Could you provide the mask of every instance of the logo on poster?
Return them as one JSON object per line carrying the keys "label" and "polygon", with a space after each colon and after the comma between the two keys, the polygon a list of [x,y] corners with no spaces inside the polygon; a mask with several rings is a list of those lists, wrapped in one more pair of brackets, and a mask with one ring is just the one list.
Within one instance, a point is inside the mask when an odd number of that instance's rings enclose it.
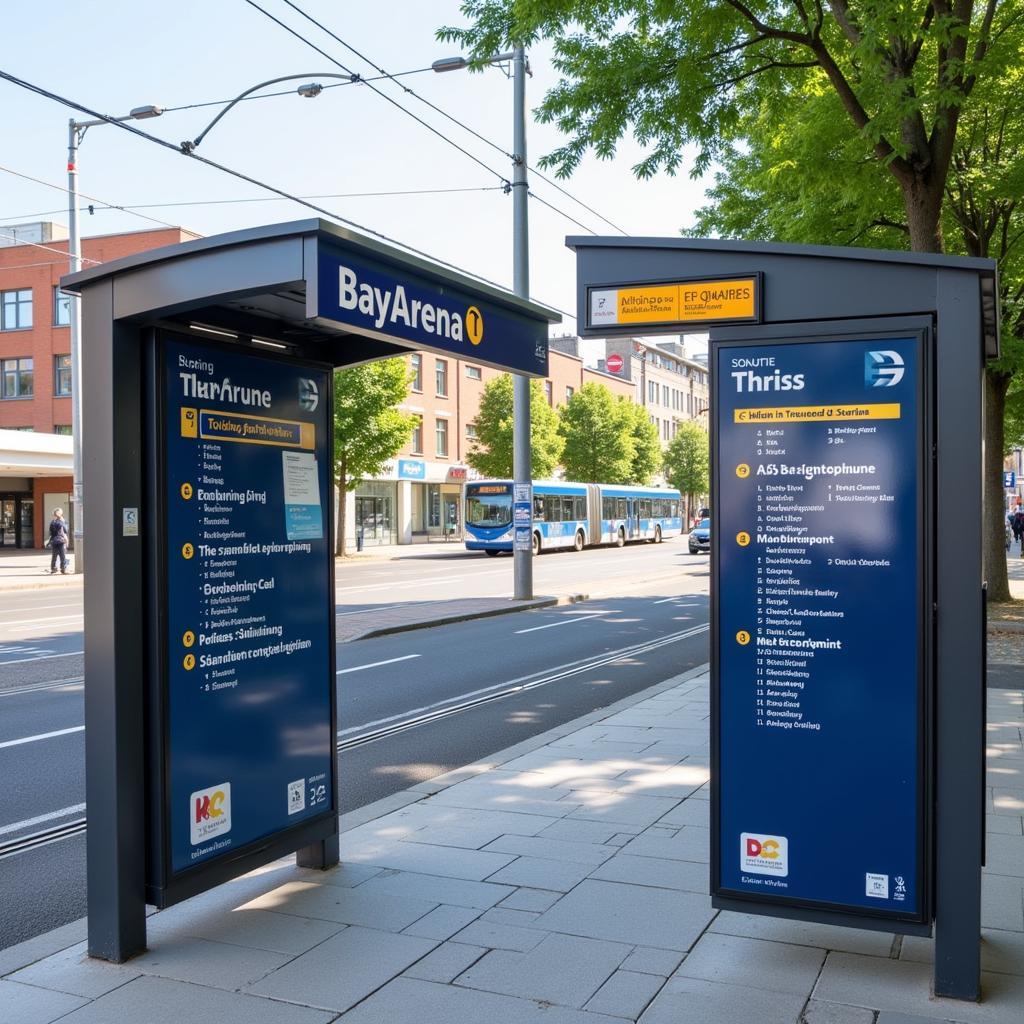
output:
{"label": "logo on poster", "polygon": [[741,833],[740,870],[752,873],[784,877],[788,876],[788,837],[763,834]]}
{"label": "logo on poster", "polygon": [[298,381],[298,397],[300,408],[307,412],[311,412],[317,410],[319,399],[319,393],[317,384],[313,379],[303,378]]}
{"label": "logo on poster", "polygon": [[196,845],[231,830],[231,810],[230,783],[224,783],[213,787],[194,792],[190,795],[190,806],[191,844]]}
{"label": "logo on poster", "polygon": [[905,364],[902,356],[897,352],[889,350],[882,351],[870,351],[865,354],[865,386],[869,388],[876,387],[894,387],[902,381],[905,371]]}

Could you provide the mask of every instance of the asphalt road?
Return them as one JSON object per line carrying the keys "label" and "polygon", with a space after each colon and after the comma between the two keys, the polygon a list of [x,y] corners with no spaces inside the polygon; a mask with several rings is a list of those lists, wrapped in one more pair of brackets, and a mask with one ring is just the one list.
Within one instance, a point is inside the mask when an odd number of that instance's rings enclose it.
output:
{"label": "asphalt road", "polygon": [[[546,556],[535,561],[535,591],[602,592],[609,596],[573,605],[471,621],[338,645],[340,808],[347,811],[479,758],[614,701],[708,660],[707,557],[690,557],[679,540],[675,544]],[[81,628],[72,595],[32,591],[3,595],[0,613],[0,774],[7,782],[0,797],[0,844],[78,819],[84,814],[83,685],[72,673],[81,671]],[[386,562],[356,563],[339,574],[338,614],[362,614],[386,606],[508,594],[512,561],[450,552]],[[78,836],[0,860],[0,949],[81,916],[85,913],[84,837]]]}

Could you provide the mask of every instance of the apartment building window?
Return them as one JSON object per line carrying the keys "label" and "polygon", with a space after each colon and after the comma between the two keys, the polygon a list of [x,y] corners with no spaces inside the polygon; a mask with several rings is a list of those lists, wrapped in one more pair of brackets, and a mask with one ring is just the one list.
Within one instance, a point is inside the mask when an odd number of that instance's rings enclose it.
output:
{"label": "apartment building window", "polygon": [[422,416],[416,416],[410,441],[412,452],[416,454],[423,454],[423,420]]}
{"label": "apartment building window", "polygon": [[648,402],[655,405],[657,401],[657,383],[654,381],[648,381]]}
{"label": "apartment building window", "polygon": [[549,380],[545,380],[543,386],[546,400],[549,406],[553,405],[553,399],[552,382]]}
{"label": "apartment building window", "polygon": [[437,359],[435,363],[435,372],[436,394],[439,397],[447,397],[448,393],[447,383],[448,379],[448,364],[446,360]]}
{"label": "apartment building window", "polygon": [[70,424],[55,424],[53,430],[53,434],[64,436],[72,436],[72,428]]}
{"label": "apartment building window", "polygon": [[71,355],[60,355],[55,357],[54,380],[54,395],[58,397],[67,397],[72,395]]}
{"label": "apartment building window", "polygon": [[19,289],[0,292],[0,330],[9,330],[30,329],[33,325],[32,298],[32,289]]}
{"label": "apartment building window", "polygon": [[0,399],[18,399],[31,398],[34,393],[34,384],[33,361],[32,357],[7,359],[0,361]]}
{"label": "apartment building window", "polygon": [[573,386],[566,386],[565,395],[567,404],[571,400],[575,392]]}
{"label": "apartment building window", "polygon": [[473,365],[466,365],[466,374],[468,379],[477,380],[482,380],[482,372],[481,367]]}
{"label": "apartment building window", "polygon": [[410,390],[417,392],[422,392],[423,388],[422,383],[422,355],[415,353],[410,356],[410,368],[412,376],[410,384]]}
{"label": "apartment building window", "polygon": [[54,326],[70,326],[70,307],[71,297],[65,293],[58,287],[54,286],[53,291],[54,295],[53,316],[53,322]]}
{"label": "apartment building window", "polygon": [[439,457],[448,457],[448,420],[441,418],[437,418],[435,431],[436,437],[436,455]]}
{"label": "apartment building window", "polygon": [[670,404],[669,391],[670,390],[668,385],[662,385],[662,405],[668,408]]}
{"label": "apartment building window", "polygon": [[686,410],[688,415],[692,416],[693,410],[693,396],[691,392],[687,396],[687,406]]}
{"label": "apartment building window", "polygon": [[467,423],[465,428],[466,438],[469,440],[474,440],[478,437],[475,423]]}

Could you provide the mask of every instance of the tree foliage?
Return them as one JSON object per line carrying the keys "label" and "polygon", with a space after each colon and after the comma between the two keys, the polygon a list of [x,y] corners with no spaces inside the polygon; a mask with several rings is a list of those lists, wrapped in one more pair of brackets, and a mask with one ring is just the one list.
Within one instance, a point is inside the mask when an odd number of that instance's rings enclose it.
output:
{"label": "tree foliage", "polygon": [[416,418],[399,410],[395,407],[404,400],[408,392],[409,376],[404,359],[393,358],[336,371],[334,375],[334,477],[339,491],[339,525],[336,550],[339,555],[345,554],[346,494],[364,478],[380,474],[384,466],[409,440]]}
{"label": "tree foliage", "polygon": [[567,479],[597,483],[622,483],[631,479],[636,448],[633,433],[633,408],[628,401],[617,398],[603,383],[589,382],[581,387],[561,410],[559,431],[564,440],[562,460]]}
{"label": "tree foliage", "polygon": [[[487,382],[481,397],[479,412],[475,420],[476,438],[467,456],[468,464],[486,477],[499,478],[511,478],[513,473],[513,380],[509,374],[502,374]],[[559,463],[562,449],[562,440],[558,432],[558,417],[547,401],[540,382],[535,379],[530,381],[531,471],[534,479],[550,478]]]}
{"label": "tree foliage", "polygon": [[617,401],[623,404],[627,412],[629,425],[634,448],[629,476],[620,482],[645,485],[650,483],[653,476],[661,470],[663,458],[661,444],[657,428],[652,422],[645,408],[623,396],[618,396]]}
{"label": "tree foliage", "polygon": [[1021,29],[1019,0],[833,0],[828,4],[793,0],[464,0],[461,9],[470,25],[440,29],[439,36],[467,47],[478,62],[517,43],[528,46],[541,37],[552,40],[560,81],[541,101],[540,120],[557,124],[567,141],[543,161],[568,176],[589,149],[608,159],[629,130],[649,153],[633,170],[641,177],[678,169],[687,143],[697,147],[695,173],[702,173],[737,138],[744,115],[789,87],[814,78],[837,99],[846,131],[860,140],[865,157],[883,166],[899,188],[914,250],[942,251],[938,217],[962,108],[980,82],[1014,65],[1013,39]]}
{"label": "tree foliage", "polygon": [[708,494],[710,488],[709,467],[709,436],[696,422],[680,423],[675,437],[670,442],[664,456],[664,469],[668,482],[685,496],[688,514],[692,512],[693,498]]}

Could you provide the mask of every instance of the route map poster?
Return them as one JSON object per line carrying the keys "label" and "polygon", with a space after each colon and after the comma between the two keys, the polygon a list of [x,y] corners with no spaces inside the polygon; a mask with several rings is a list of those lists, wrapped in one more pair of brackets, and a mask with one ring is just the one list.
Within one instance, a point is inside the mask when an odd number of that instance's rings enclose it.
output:
{"label": "route map poster", "polygon": [[165,562],[167,765],[167,823],[172,871],[176,874],[328,812],[334,805],[331,738],[333,676],[330,514],[330,375],[322,369],[255,354],[164,337],[163,344]]}
{"label": "route map poster", "polygon": [[862,915],[912,919],[924,913],[923,540],[923,346],[920,337],[714,343],[717,491],[713,511],[717,590],[716,757],[717,857],[712,869],[714,894]]}

